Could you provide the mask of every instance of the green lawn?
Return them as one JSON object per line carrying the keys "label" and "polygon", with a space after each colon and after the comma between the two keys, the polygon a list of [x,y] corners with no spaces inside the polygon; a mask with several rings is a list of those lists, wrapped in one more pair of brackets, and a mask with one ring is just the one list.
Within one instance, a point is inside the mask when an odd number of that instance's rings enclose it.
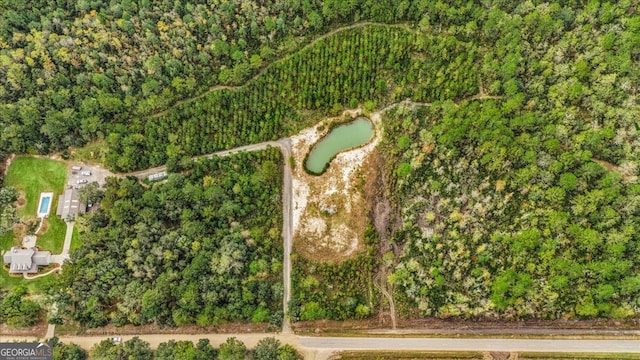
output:
{"label": "green lawn", "polygon": [[[42,292],[43,284],[52,282],[54,278],[58,274],[54,274],[33,280],[27,280],[23,279],[22,275],[18,276],[10,276],[8,272],[4,267],[4,262],[0,260],[0,289],[10,291],[14,287],[20,285],[25,285],[31,293],[37,294]],[[14,243],[14,239],[15,237],[14,232],[10,231],[0,236],[0,253],[1,253],[15,245],[20,245],[20,243]],[[57,253],[61,252],[64,238],[64,232],[66,227],[63,221],[58,218],[58,219],[62,224],[63,228],[61,238],[58,245],[59,249]],[[38,241],[39,246],[42,246],[40,237]],[[51,231],[50,229],[47,233],[48,235]]]}
{"label": "green lawn", "polygon": [[25,280],[22,275],[18,276],[10,276],[8,272],[3,267],[0,271],[0,288],[7,291],[11,291],[14,287],[19,285],[23,285],[27,287],[30,293],[34,294],[38,294],[42,293],[43,289],[43,285],[53,282],[54,278],[58,275],[56,273],[46,276],[32,280]]}
{"label": "green lawn", "polygon": [[[23,279],[22,275],[18,276],[10,276],[4,267],[4,262],[0,260],[0,289],[9,291],[14,287],[18,285],[26,285],[31,293],[41,293],[43,284],[53,281],[56,274],[32,280],[27,280]],[[10,248],[15,245],[20,245],[20,243],[14,243],[14,239],[15,237],[14,232],[10,231],[0,236],[0,253]],[[62,248],[63,244],[64,231],[63,229],[62,239],[59,243],[60,252]],[[38,240],[38,244],[40,244],[40,240]]]}
{"label": "green lawn", "polygon": [[14,240],[15,236],[13,231],[10,231],[1,235],[0,236],[0,253],[4,250],[6,250],[17,244],[14,244]]}
{"label": "green lawn", "polygon": [[[18,157],[12,161],[5,179],[5,186],[13,186],[18,190],[25,191],[26,205],[18,210],[18,214],[23,218],[30,217],[35,217],[39,199],[40,192],[54,192],[54,200],[63,192],[66,176],[66,164],[54,160],[30,157]],[[51,207],[54,217],[55,215],[55,205],[58,201],[54,201]]]}
{"label": "green lawn", "polygon": [[[54,254],[58,254],[62,252],[66,230],[66,223],[61,218],[54,214],[45,220],[48,224],[48,228],[45,233],[38,237],[37,244],[38,247],[43,250],[49,250]],[[57,200],[57,195],[54,204],[55,207]]]}
{"label": "green lawn", "polygon": [[[22,219],[35,218],[40,192],[55,192],[52,200],[50,216],[46,220],[48,228],[38,239],[37,244],[39,248],[50,251],[55,254],[62,251],[66,226],[63,220],[55,215],[59,196],[63,191],[66,179],[66,164],[54,160],[30,157],[18,157],[12,161],[5,179],[5,186],[12,186],[19,190],[24,191],[26,201],[25,206],[17,210]],[[13,243],[5,240],[0,243],[3,249],[8,249]]]}
{"label": "green lawn", "polygon": [[71,242],[70,246],[70,250],[73,250],[79,248],[82,244],[81,240],[80,239],[78,227],[77,222],[73,230]]}

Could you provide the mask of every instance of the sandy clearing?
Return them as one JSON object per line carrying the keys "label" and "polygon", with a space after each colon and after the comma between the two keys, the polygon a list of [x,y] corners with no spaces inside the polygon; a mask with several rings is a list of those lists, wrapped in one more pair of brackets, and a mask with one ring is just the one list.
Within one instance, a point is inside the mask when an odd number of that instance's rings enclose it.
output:
{"label": "sandy clearing", "polygon": [[337,260],[348,257],[360,247],[363,234],[366,224],[364,196],[355,188],[361,180],[360,171],[365,160],[379,143],[381,127],[379,114],[373,114],[371,119],[374,124],[375,131],[372,140],[364,146],[346,151],[338,154],[327,171],[321,176],[310,175],[305,172],[303,166],[304,159],[311,147],[327,133],[331,122],[363,116],[362,109],[346,110],[341,116],[326,119],[311,127],[304,129],[297,135],[291,137],[292,152],[296,165],[293,171],[293,217],[292,222],[296,249],[302,254],[317,260],[326,259]]}

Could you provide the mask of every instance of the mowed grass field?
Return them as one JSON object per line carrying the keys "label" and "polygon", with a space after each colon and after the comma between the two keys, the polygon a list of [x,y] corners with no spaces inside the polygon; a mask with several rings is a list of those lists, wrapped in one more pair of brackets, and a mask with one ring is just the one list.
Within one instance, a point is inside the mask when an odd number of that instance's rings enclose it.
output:
{"label": "mowed grass field", "polygon": [[5,186],[11,186],[25,193],[26,205],[18,209],[19,216],[23,218],[35,217],[39,199],[40,192],[54,192],[54,197],[52,201],[51,211],[55,217],[58,196],[63,192],[66,176],[66,165],[61,162],[49,159],[29,157],[17,157],[12,161],[5,179]]}
{"label": "mowed grass field", "polygon": [[52,283],[57,275],[57,273],[31,280],[25,280],[22,275],[16,276],[12,276],[6,271],[0,269],[0,289],[7,291],[11,291],[14,287],[19,286],[26,286],[31,294],[42,294],[44,285]]}
{"label": "mowed grass field", "polygon": [[[52,207],[53,214],[45,220],[47,228],[46,231],[39,236],[36,245],[42,249],[51,251],[54,254],[58,254],[62,252],[66,230],[66,223],[59,216],[55,215],[56,208]],[[57,206],[57,200],[53,203]]]}

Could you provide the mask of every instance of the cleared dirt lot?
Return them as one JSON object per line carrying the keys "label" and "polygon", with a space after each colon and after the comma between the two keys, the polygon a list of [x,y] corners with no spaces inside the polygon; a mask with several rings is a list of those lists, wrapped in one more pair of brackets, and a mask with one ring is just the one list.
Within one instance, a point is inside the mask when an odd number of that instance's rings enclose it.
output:
{"label": "cleared dirt lot", "polygon": [[362,167],[380,139],[379,132],[380,127],[375,118],[371,119],[377,129],[373,138],[365,145],[339,153],[331,162],[331,164],[324,174],[317,176],[306,173],[303,167],[305,157],[311,147],[328,132],[332,121],[349,121],[363,115],[361,109],[345,111],[342,116],[327,119],[313,127],[305,129],[291,138],[292,146],[292,154],[296,165],[293,170],[293,217],[294,247],[296,252],[307,258],[319,261],[342,261],[358,253],[363,244],[362,239],[367,224],[366,204],[361,184],[365,181]]}

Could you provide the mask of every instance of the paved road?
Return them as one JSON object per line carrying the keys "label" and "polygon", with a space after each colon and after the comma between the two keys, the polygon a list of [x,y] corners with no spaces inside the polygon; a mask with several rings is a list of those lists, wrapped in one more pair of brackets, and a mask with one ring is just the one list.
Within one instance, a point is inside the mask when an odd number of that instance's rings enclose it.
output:
{"label": "paved road", "polygon": [[[372,337],[368,338],[304,337],[291,334],[267,334],[254,333],[250,334],[160,334],[138,335],[142,340],[149,342],[152,348],[156,348],[160,343],[170,340],[189,340],[195,342],[202,338],[208,338],[214,347],[218,347],[229,337],[235,337],[242,341],[250,348],[254,347],[261,338],[268,337],[274,337],[281,341],[299,348],[306,358],[326,359],[334,352],[350,350],[397,350],[420,351],[487,351],[510,352],[562,352],[595,353],[599,352],[616,353],[636,353],[640,354],[640,340],[557,340],[535,339],[506,339],[494,338],[472,339],[440,338],[380,338]],[[60,340],[66,343],[72,342],[86,349],[90,348],[101,341],[108,338],[107,336],[60,336]],[[32,337],[17,337],[14,339],[0,338],[0,341],[35,341]],[[131,339],[133,335],[121,336],[123,341]]]}
{"label": "paved road", "polygon": [[321,350],[421,350],[446,351],[489,351],[512,352],[583,352],[640,353],[640,340],[557,340],[535,339],[467,339],[441,338],[335,338],[313,337],[299,337],[299,343],[302,348]]}

